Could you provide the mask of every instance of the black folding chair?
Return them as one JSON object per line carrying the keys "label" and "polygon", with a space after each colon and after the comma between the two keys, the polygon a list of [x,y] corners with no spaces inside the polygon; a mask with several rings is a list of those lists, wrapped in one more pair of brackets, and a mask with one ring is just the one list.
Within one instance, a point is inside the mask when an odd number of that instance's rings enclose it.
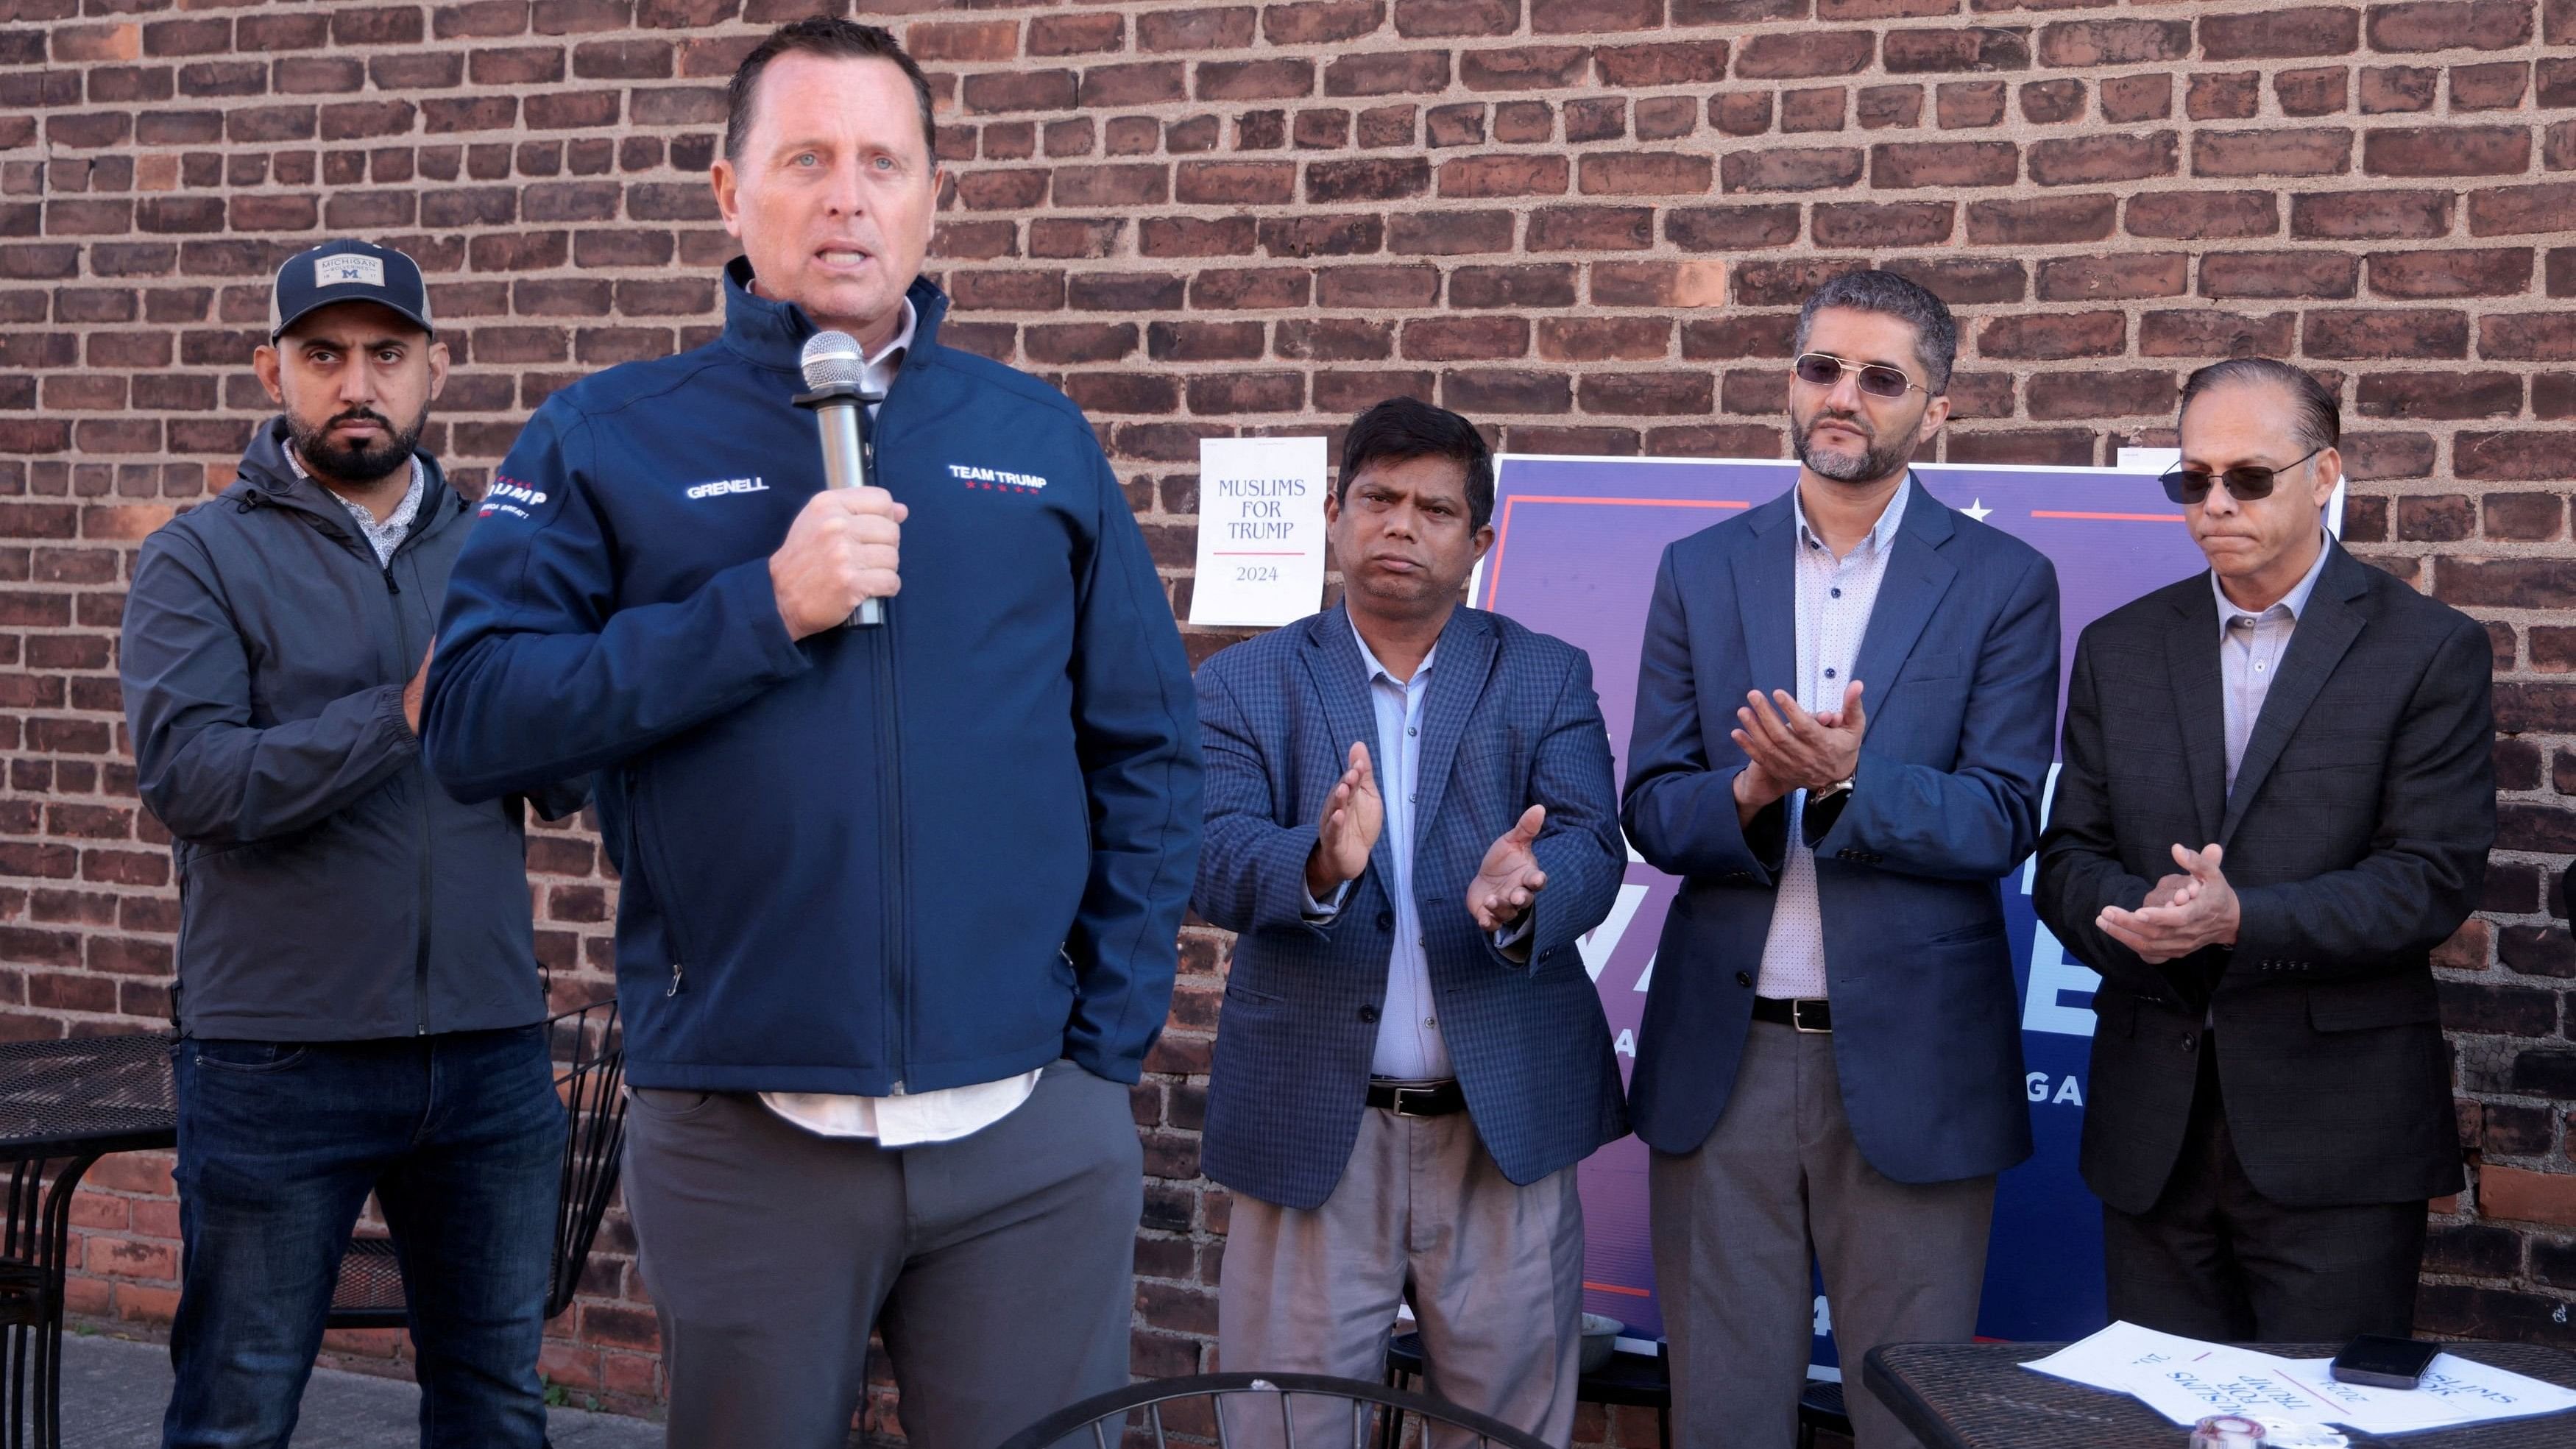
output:
{"label": "black folding chair", "polygon": [[[1132,1419],[1140,1416],[1154,1449],[1166,1449],[1171,1433],[1231,1446],[1240,1427],[1259,1424],[1261,1443],[1279,1443],[1283,1449],[1367,1448],[1383,1415],[1403,1415],[1461,1429],[1477,1437],[1478,1445],[1512,1449],[1550,1449],[1544,1441],[1502,1423],[1427,1395],[1353,1379],[1301,1374],[1222,1373],[1142,1382],[1086,1400],[1050,1415],[1006,1441],[1000,1449],[1049,1449],[1068,1439],[1100,1449],[1116,1449],[1127,1442]],[[1347,1409],[1347,1433],[1339,1426],[1327,1439],[1299,1438],[1289,1407],[1291,1399],[1339,1402]],[[1177,1423],[1167,1426],[1167,1407],[1204,1401],[1204,1412],[1176,1411]],[[1279,1439],[1270,1439],[1269,1425],[1276,1421]]]}
{"label": "black folding chair", "polygon": [[[614,996],[556,1015],[546,1023],[553,1055],[561,1071],[555,1083],[566,1108],[568,1127],[545,1313],[550,1320],[570,1305],[618,1179],[625,1101],[621,1091],[623,1058]],[[389,1237],[360,1230],[344,1253],[326,1326],[335,1329],[401,1328],[407,1324],[406,1301],[394,1244]]]}
{"label": "black folding chair", "polygon": [[[1655,1357],[1619,1352],[1599,1370],[1583,1373],[1578,1382],[1577,1403],[1647,1408],[1655,1412],[1659,1445],[1669,1449],[1671,1396],[1666,1358],[1661,1350]],[[1843,1385],[1837,1381],[1807,1379],[1799,1402],[1797,1449],[1814,1449],[1820,1429],[1849,1437],[1854,1430],[1844,1408]],[[1413,1378],[1424,1375],[1425,1348],[1420,1333],[1396,1334],[1390,1341],[1387,1368],[1389,1384],[1408,1388]],[[1394,1414],[1385,1421],[1377,1449],[1398,1449],[1402,1431],[1402,1415]]]}
{"label": "black folding chair", "polygon": [[[1650,1409],[1656,1416],[1658,1449],[1669,1449],[1671,1396],[1667,1366],[1661,1353],[1651,1356],[1618,1351],[1601,1368],[1580,1373],[1575,1403]],[[1387,1358],[1387,1382],[1394,1387],[1411,1389],[1413,1379],[1424,1376],[1426,1351],[1420,1331],[1392,1335]],[[1385,1421],[1377,1449],[1399,1449],[1402,1433],[1402,1414],[1393,1414]],[[1810,1449],[1809,1440],[1802,1440],[1799,1449]]]}

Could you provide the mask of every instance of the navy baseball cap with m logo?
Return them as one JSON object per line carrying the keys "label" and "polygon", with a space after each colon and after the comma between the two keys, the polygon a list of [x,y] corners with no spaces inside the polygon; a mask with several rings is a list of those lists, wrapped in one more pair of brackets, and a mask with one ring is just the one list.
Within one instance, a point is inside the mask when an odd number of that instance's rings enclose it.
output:
{"label": "navy baseball cap with m logo", "polygon": [[300,318],[318,308],[346,301],[375,302],[418,324],[425,331],[435,333],[424,282],[418,265],[403,252],[362,241],[346,239],[326,242],[288,258],[277,271],[272,296],[270,339],[272,343]]}

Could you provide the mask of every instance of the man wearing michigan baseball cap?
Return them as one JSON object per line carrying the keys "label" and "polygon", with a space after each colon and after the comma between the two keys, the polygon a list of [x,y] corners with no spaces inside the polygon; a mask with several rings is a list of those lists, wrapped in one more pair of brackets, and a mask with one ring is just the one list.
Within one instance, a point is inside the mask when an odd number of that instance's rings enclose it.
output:
{"label": "man wearing michigan baseball cap", "polygon": [[[171,1339],[176,1382],[163,1429],[167,1449],[284,1445],[322,1336],[342,1254],[370,1190],[379,1198],[403,1268],[421,1389],[423,1445],[538,1448],[546,1420],[538,1367],[564,1121],[554,1092],[524,866],[520,797],[460,805],[424,769],[416,730],[436,611],[473,514],[417,441],[448,370],[418,265],[399,250],[339,239],[289,257],[276,275],[269,337],[251,363],[280,414],[256,429],[231,486],[157,530],[142,546],[124,616],[121,676],[143,801],[171,832],[183,903],[173,998],[183,1285]],[[579,807],[582,790],[550,786],[535,801],[551,817]]]}

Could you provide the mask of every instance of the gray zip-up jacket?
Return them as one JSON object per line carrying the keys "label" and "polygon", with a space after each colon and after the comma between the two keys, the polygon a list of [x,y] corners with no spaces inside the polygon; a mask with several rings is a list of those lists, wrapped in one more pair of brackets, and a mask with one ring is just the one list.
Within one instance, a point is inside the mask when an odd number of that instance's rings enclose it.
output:
{"label": "gray zip-up jacket", "polygon": [[[143,801],[170,831],[183,898],[175,1014],[189,1036],[280,1041],[357,1040],[529,1025],[547,1013],[533,942],[520,798],[460,805],[426,772],[401,696],[429,644],[449,572],[474,516],[425,453],[426,489],[410,532],[383,566],[336,497],[289,466],[282,417],[257,432],[232,487],[156,531],[142,546],[124,612],[121,676]],[[587,781],[538,800],[550,819],[580,806]]]}

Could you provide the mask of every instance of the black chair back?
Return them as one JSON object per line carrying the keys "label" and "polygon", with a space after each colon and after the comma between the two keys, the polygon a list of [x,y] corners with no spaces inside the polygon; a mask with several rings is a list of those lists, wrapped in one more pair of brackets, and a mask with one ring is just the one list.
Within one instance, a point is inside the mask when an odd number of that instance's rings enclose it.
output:
{"label": "black chair back", "polygon": [[558,1060],[571,1064],[557,1082],[568,1113],[568,1136],[562,1171],[560,1205],[545,1314],[551,1320],[570,1305],[619,1177],[625,1103],[622,1087],[623,1056],[616,999],[612,996],[554,1017],[549,1024]]}
{"label": "black chair back", "polygon": [[[623,1137],[622,1048],[616,999],[612,996],[554,1015],[546,1024],[553,1058],[560,1070],[555,1082],[567,1115],[567,1133],[545,1311],[549,1319],[563,1312],[574,1296],[607,1207],[616,1190]],[[351,1241],[343,1257],[326,1326],[332,1329],[403,1328],[407,1323],[406,1301],[396,1252],[389,1237],[362,1229]]]}
{"label": "black chair back", "polygon": [[[1549,1449],[1545,1441],[1493,1419],[1431,1396],[1358,1380],[1306,1374],[1221,1373],[1141,1382],[1091,1398],[1050,1415],[1006,1441],[1000,1449],[1052,1449],[1067,1443],[1092,1449],[1118,1449],[1127,1442],[1131,1419],[1142,1417],[1141,1440],[1163,1449],[1175,1433],[1231,1445],[1241,1432],[1228,1427],[1259,1424],[1259,1442],[1287,1449],[1367,1448],[1382,1416],[1402,1414],[1474,1434],[1481,1449]],[[1305,1403],[1297,1416],[1290,1413],[1290,1400],[1319,1400],[1343,1405],[1348,1415],[1330,1414],[1336,1427],[1328,1437],[1299,1436],[1297,1422],[1312,1415]],[[1270,1424],[1278,1425],[1278,1438],[1269,1437]]]}

